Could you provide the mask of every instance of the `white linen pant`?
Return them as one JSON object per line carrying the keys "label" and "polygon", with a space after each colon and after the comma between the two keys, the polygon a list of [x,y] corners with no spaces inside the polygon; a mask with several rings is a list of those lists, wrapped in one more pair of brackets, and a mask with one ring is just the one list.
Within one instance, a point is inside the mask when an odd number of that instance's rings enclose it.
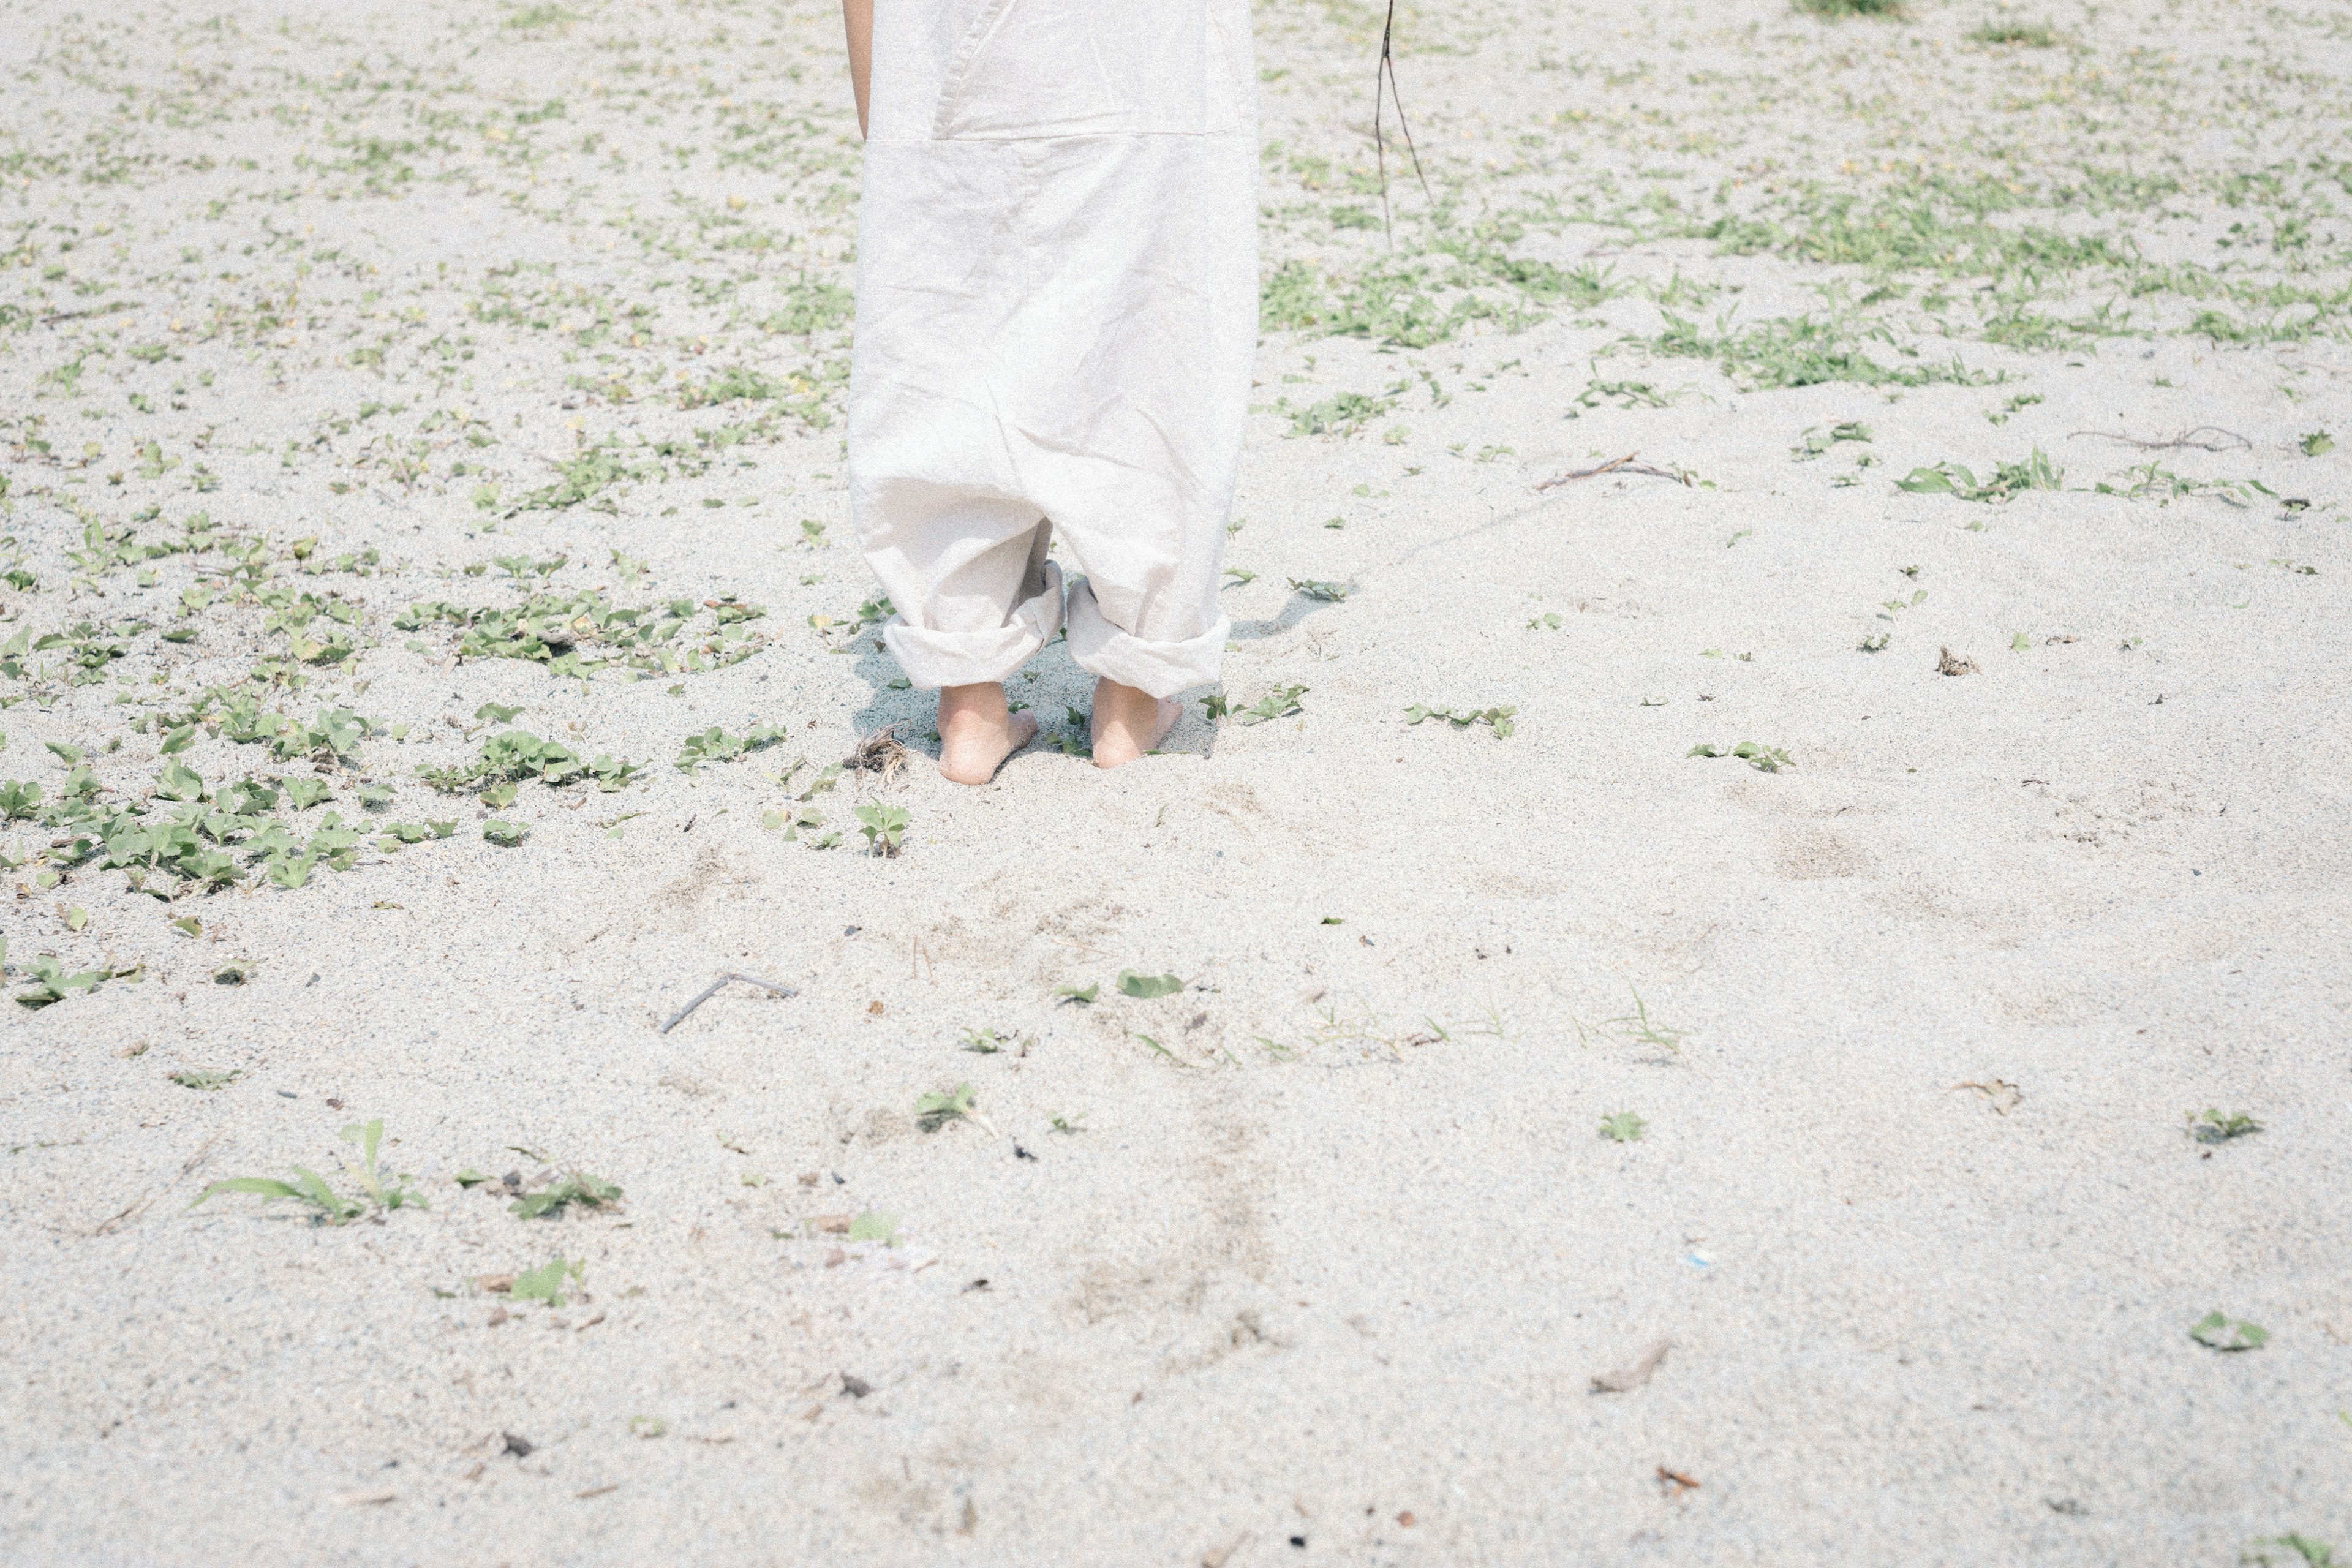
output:
{"label": "white linen pant", "polygon": [[1062,574],[1045,552],[1056,527],[1086,574],[1068,593],[1069,650],[1085,669],[1161,697],[1216,679],[1229,626],[1217,603],[1223,544],[1239,458],[1257,329],[1257,147],[1248,0],[877,0],[860,222],[848,445],[852,515],[864,554],[898,612],[884,637],[916,687],[1003,680],[1064,625]]}

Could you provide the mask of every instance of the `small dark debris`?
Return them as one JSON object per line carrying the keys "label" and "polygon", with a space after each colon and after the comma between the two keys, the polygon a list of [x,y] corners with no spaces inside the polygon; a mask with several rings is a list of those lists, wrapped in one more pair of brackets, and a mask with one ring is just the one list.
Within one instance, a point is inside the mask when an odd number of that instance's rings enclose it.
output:
{"label": "small dark debris", "polygon": [[281,1089],[274,1091],[280,1097],[291,1100],[299,1100],[299,1094],[294,1091]]}
{"label": "small dark debris", "polygon": [[340,1110],[345,1109],[345,1102],[338,1099],[330,1098],[323,1102],[331,1109]]}
{"label": "small dark debris", "polygon": [[2044,1500],[2053,1512],[2065,1517],[2075,1518],[2086,1517],[2089,1511],[2085,1506],[2077,1500],[2068,1498],[2063,1499]]}
{"label": "small dark debris", "polygon": [[871,1384],[856,1376],[843,1372],[840,1375],[843,1395],[861,1400],[872,1392]]}
{"label": "small dark debris", "polygon": [[1304,1549],[1307,1546],[1307,1538],[1303,1535],[1293,1535],[1288,1538],[1289,1544],[1294,1548]]}
{"label": "small dark debris", "polygon": [[1037,1156],[1016,1142],[1013,1147],[1017,1159],[1034,1162],[1037,1161]]}
{"label": "small dark debris", "polygon": [[852,925],[845,928],[843,933],[845,937],[855,936],[862,931],[862,926]]}
{"label": "small dark debris", "polygon": [[525,1437],[509,1431],[502,1433],[504,1451],[520,1458],[527,1457],[535,1451],[536,1446]]}
{"label": "small dark debris", "polygon": [[966,1293],[976,1291],[986,1291],[990,1286],[990,1281],[988,1278],[982,1277],[972,1280],[963,1289]]}

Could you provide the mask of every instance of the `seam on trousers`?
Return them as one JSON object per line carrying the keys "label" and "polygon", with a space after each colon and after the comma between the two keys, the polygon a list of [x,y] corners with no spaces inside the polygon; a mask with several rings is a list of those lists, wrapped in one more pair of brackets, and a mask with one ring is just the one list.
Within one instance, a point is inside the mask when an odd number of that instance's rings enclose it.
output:
{"label": "seam on trousers", "polygon": [[939,102],[934,118],[930,141],[954,140],[948,135],[947,128],[953,112],[966,97],[966,83],[972,63],[990,36],[1010,8],[1014,0],[990,0],[965,35],[944,76]]}

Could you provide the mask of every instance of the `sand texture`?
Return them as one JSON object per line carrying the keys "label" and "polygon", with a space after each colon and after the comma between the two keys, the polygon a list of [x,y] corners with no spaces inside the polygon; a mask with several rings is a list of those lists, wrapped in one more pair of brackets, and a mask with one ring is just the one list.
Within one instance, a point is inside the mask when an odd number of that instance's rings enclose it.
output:
{"label": "sand texture", "polygon": [[[8,997],[0,1025],[0,1558],[10,1563],[2223,1564],[2352,1552],[2352,1085],[2346,1069],[2352,548],[2352,13],[2340,4],[1941,5],[1824,21],[1770,0],[1608,8],[1468,3],[1400,12],[1400,72],[1428,191],[1389,130],[1390,240],[1368,131],[1378,13],[1350,0],[1260,7],[1266,324],[1225,599],[1235,627],[1223,690],[1193,693],[1167,753],[1106,773],[1082,757],[1089,684],[1056,643],[1010,685],[1044,732],[984,789],[939,778],[930,705],[877,649],[875,589],[847,542],[841,428],[858,161],[834,8],[824,3],[16,3],[0,34],[0,800]],[[887,726],[912,754],[829,773]],[[212,1183],[318,1178],[291,1199]]]}

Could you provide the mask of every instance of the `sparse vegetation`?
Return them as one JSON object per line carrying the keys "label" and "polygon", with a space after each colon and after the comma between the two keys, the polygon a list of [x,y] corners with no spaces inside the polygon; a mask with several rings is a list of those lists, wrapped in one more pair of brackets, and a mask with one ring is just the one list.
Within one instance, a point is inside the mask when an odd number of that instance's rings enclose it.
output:
{"label": "sparse vegetation", "polygon": [[263,1177],[236,1177],[215,1181],[189,1206],[190,1210],[222,1194],[245,1194],[261,1196],[266,1204],[284,1199],[293,1201],[309,1210],[313,1224],[341,1226],[361,1218],[406,1207],[419,1208],[428,1206],[405,1176],[388,1177],[377,1165],[384,1125],[379,1118],[363,1124],[354,1123],[341,1129],[341,1141],[360,1145],[359,1164],[343,1163],[343,1172],[359,1184],[357,1194],[338,1193],[321,1175],[297,1164],[291,1181]]}
{"label": "sparse vegetation", "polygon": [[1503,706],[1467,710],[1434,707],[1415,703],[1405,709],[1408,723],[1418,725],[1429,719],[1439,719],[1457,729],[1466,728],[1481,722],[1487,724],[1497,740],[1509,738],[1515,731],[1516,706]]}

